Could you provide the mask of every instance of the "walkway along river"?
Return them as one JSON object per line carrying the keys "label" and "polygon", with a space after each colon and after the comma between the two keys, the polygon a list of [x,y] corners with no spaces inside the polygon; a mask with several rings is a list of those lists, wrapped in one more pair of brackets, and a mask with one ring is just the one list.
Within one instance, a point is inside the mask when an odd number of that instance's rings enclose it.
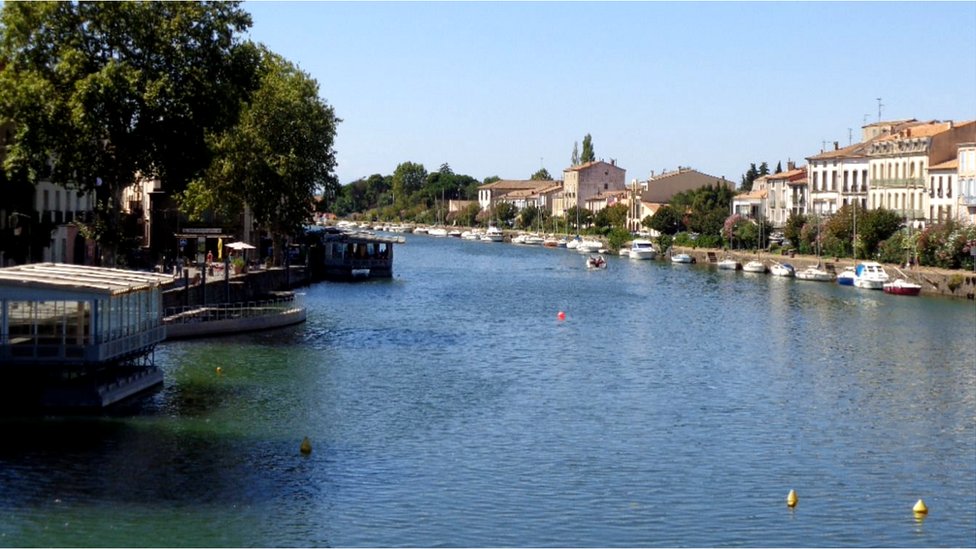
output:
{"label": "walkway along river", "polygon": [[[112,415],[4,418],[0,458],[0,545],[17,546],[901,546],[972,546],[976,537],[976,312],[972,301],[898,296],[692,265],[610,259],[608,270],[586,271],[582,255],[561,250],[409,235],[398,251],[393,280],[351,284],[320,283],[304,289],[309,318],[305,324],[253,336],[162,343],[154,357],[166,376],[163,390]],[[911,511],[918,498],[927,502],[929,515],[918,521]],[[785,506],[791,488],[800,496],[795,510]],[[298,451],[305,435],[313,445],[309,456]]]}

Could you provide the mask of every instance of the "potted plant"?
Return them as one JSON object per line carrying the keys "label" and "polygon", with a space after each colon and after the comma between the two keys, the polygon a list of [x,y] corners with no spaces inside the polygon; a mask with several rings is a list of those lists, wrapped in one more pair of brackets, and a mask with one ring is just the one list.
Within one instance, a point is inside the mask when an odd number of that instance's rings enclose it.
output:
{"label": "potted plant", "polygon": [[231,264],[233,268],[234,274],[239,274],[245,271],[246,264],[244,258],[239,256],[235,257],[231,260]]}

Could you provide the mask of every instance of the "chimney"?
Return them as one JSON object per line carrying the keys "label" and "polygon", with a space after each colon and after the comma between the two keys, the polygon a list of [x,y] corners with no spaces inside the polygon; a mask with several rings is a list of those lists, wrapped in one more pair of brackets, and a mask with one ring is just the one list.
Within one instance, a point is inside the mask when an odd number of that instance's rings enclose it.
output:
{"label": "chimney", "polygon": [[954,122],[951,120],[947,122],[948,126],[948,130],[949,128],[950,130],[954,128]]}
{"label": "chimney", "polygon": [[835,151],[839,149],[839,145],[838,141],[834,141],[833,143]]}
{"label": "chimney", "polygon": [[791,160],[788,160],[787,170],[790,171],[794,170],[795,168],[795,162]]}

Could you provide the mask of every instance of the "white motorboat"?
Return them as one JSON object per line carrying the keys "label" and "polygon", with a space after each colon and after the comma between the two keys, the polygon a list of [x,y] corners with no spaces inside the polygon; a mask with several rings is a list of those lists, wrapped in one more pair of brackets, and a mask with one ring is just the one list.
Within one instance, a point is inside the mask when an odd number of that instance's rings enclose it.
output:
{"label": "white motorboat", "polygon": [[527,245],[540,246],[544,244],[545,240],[543,237],[535,234],[530,234],[525,236],[523,243]]}
{"label": "white motorboat", "polygon": [[629,255],[630,259],[643,260],[652,260],[656,258],[657,252],[650,240],[642,239],[635,239],[632,243],[627,255]]}
{"label": "white motorboat", "polygon": [[592,256],[592,255],[586,258],[586,267],[589,269],[607,269],[607,264],[606,259],[602,255]]}
{"label": "white motorboat", "polygon": [[758,260],[752,260],[745,263],[742,268],[744,272],[757,273],[765,273],[767,270],[765,264]]}
{"label": "white motorboat", "polygon": [[457,238],[461,238],[463,233],[461,231],[457,230],[452,230],[448,232],[448,236],[451,237]]}
{"label": "white motorboat", "polygon": [[579,244],[581,240],[578,236],[566,242],[566,248],[569,249],[573,249],[573,250],[577,249]]}
{"label": "white motorboat", "polygon": [[793,277],[795,273],[795,268],[790,264],[782,264],[774,261],[770,267],[770,271],[773,276],[786,277]]}
{"label": "white motorboat", "polygon": [[587,254],[599,252],[604,247],[603,243],[597,240],[592,240],[588,239],[586,240],[581,240],[576,248],[579,253],[585,253]]}
{"label": "white motorboat", "polygon": [[718,269],[723,270],[737,270],[741,267],[738,261],[731,258],[726,258],[717,262]]}
{"label": "white motorboat", "polygon": [[687,264],[694,263],[694,258],[688,254],[684,253],[680,253],[671,255],[671,262],[676,263]]}
{"label": "white motorboat", "polygon": [[815,266],[812,266],[805,269],[795,272],[795,279],[811,281],[830,282],[834,279],[834,275],[825,270]]}
{"label": "white motorboat", "polygon": [[885,283],[889,282],[889,277],[880,263],[870,261],[858,264],[855,270],[856,276],[854,283],[855,287],[866,289],[882,290]]}
{"label": "white motorboat", "polygon": [[427,232],[428,236],[441,237],[447,237],[448,233],[447,228],[441,228],[435,227],[433,228],[429,228]]}
{"label": "white motorboat", "polygon": [[496,226],[492,225],[488,227],[485,233],[482,237],[482,240],[494,242],[503,242],[504,238],[504,232]]}

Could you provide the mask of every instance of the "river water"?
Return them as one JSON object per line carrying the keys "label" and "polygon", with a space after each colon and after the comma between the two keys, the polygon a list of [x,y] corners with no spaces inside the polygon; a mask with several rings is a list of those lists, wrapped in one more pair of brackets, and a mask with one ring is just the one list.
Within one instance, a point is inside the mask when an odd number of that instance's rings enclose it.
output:
{"label": "river water", "polygon": [[[323,283],[304,289],[308,323],[271,333],[161,344],[154,357],[166,374],[163,390],[109,413],[91,416],[7,417],[0,420],[0,546],[976,546],[976,308],[972,302],[896,296],[827,284],[612,257],[607,271],[586,271],[583,256],[569,251],[408,235],[406,244],[397,247],[394,280],[356,284]],[[922,498],[931,511],[923,521],[914,518],[911,507]],[[310,456],[298,451],[305,435],[313,442]],[[785,503],[790,488],[800,501],[792,511]]]}

